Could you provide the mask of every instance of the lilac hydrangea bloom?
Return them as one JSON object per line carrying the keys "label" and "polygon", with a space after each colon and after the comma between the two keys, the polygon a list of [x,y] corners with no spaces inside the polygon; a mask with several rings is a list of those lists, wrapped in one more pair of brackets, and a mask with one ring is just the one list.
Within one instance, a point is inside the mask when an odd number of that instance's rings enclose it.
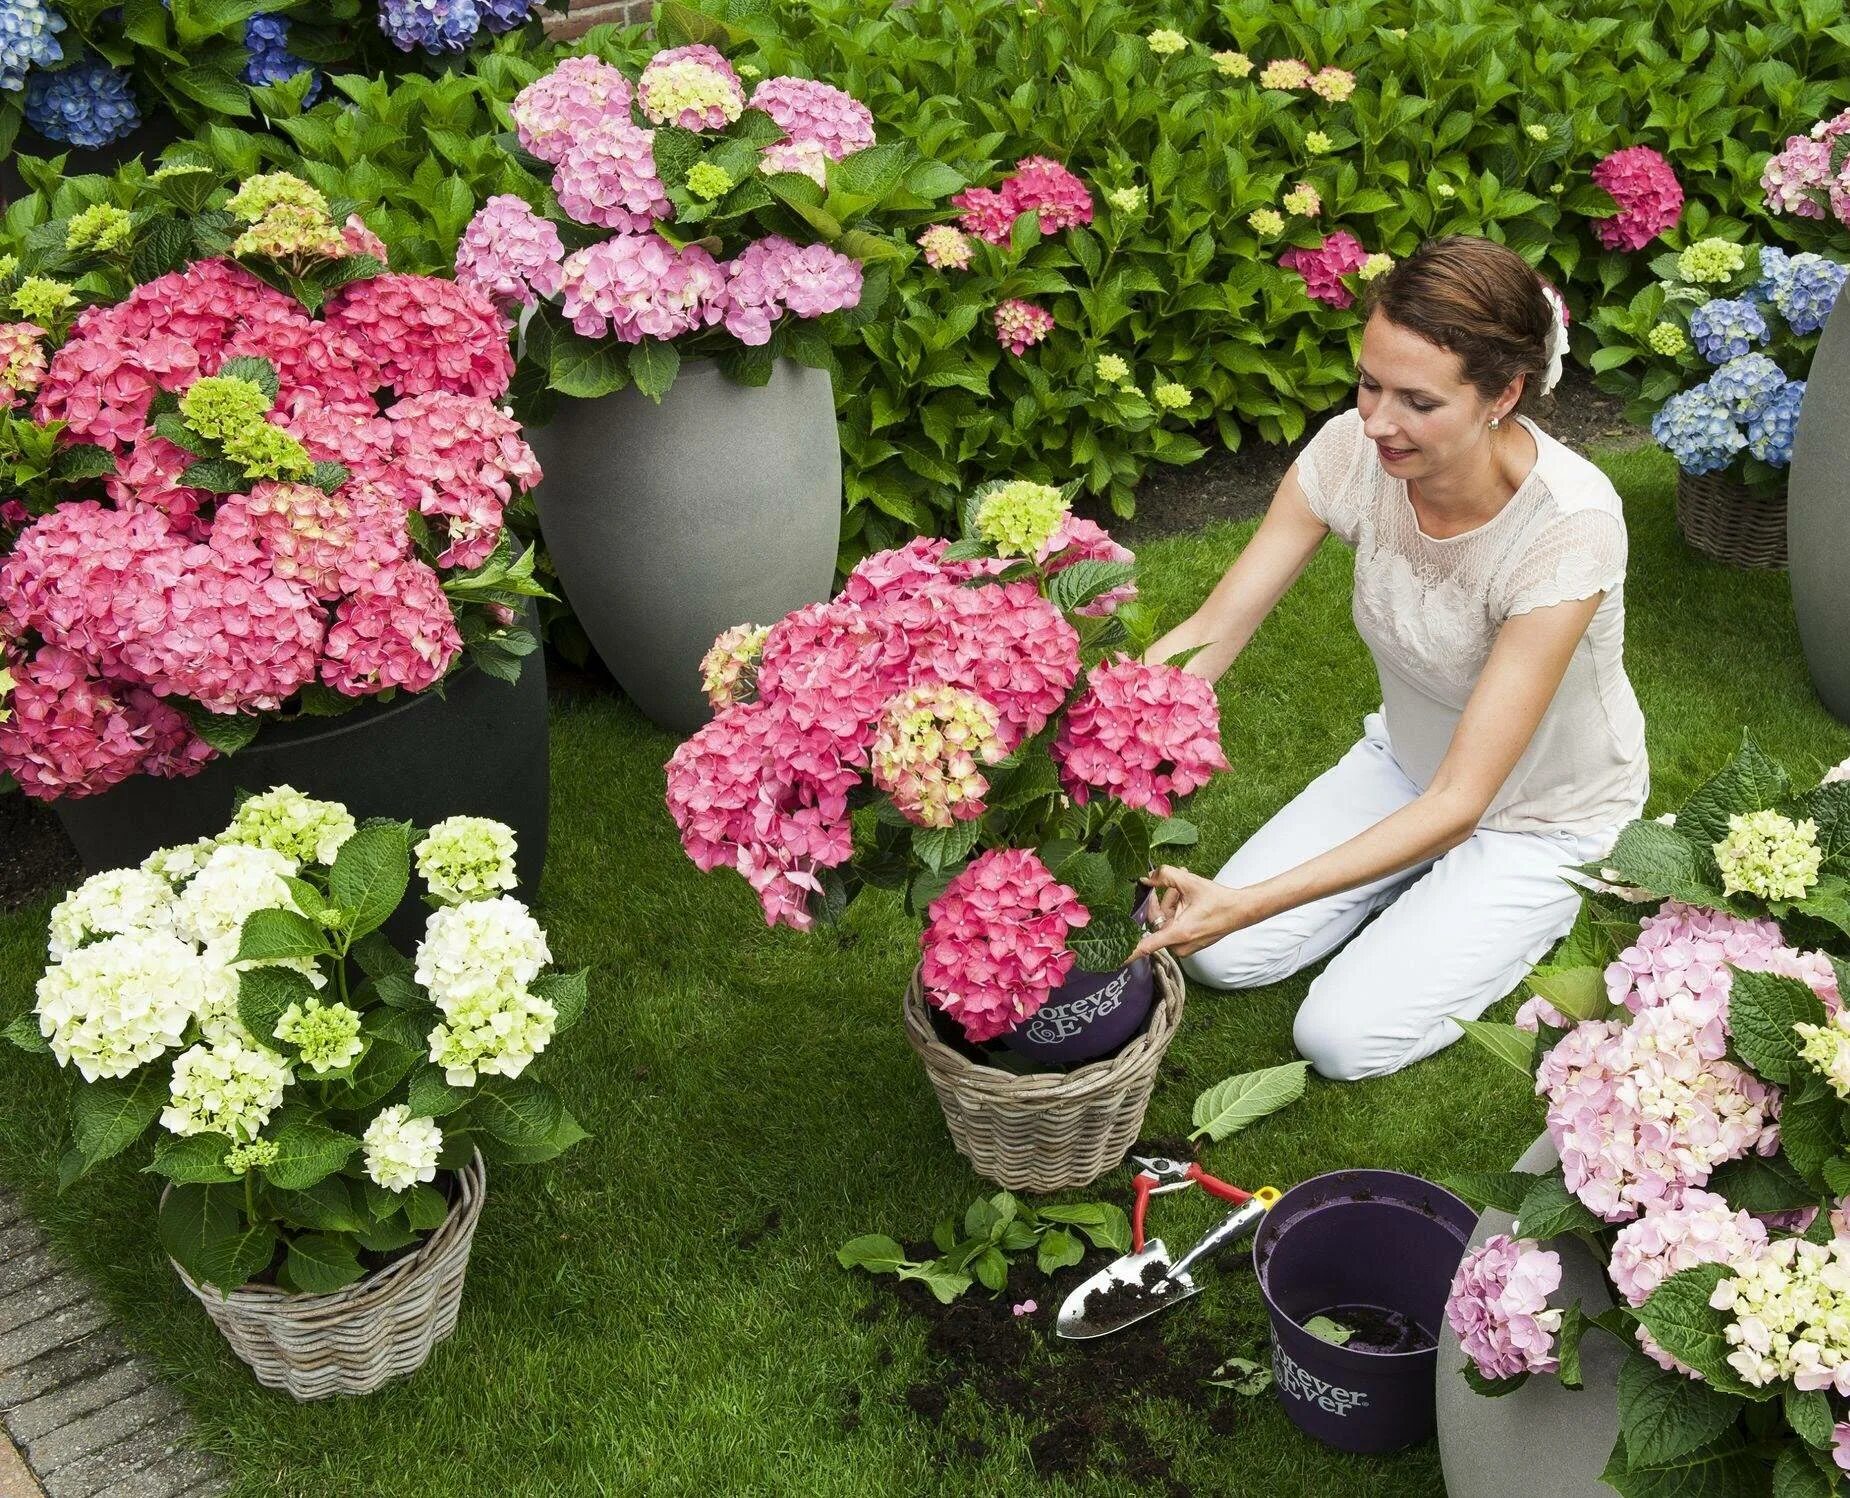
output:
{"label": "lilac hydrangea bloom", "polygon": [[248,85],[259,86],[283,82],[302,72],[311,72],[312,78],[303,100],[304,106],[313,104],[322,91],[322,77],[312,64],[288,50],[289,22],[284,16],[261,13],[251,17],[245,24],[244,42],[249,54],[243,72],[243,79]]}
{"label": "lilac hydrangea bloom", "polygon": [[380,0],[379,23],[383,32],[403,52],[419,49],[431,54],[464,50],[474,37],[481,24],[481,10],[476,0]]}
{"label": "lilac hydrangea bloom", "polygon": [[1759,308],[1749,300],[1716,298],[1707,302],[1695,310],[1690,319],[1690,335],[1702,356],[1713,364],[1720,364],[1749,352],[1752,345],[1768,336],[1768,328]]}
{"label": "lilac hydrangea bloom", "polygon": [[1746,442],[1727,408],[1704,384],[1670,397],[1653,417],[1651,427],[1653,438],[1672,454],[1682,469],[1696,475],[1723,469]]}
{"label": "lilac hydrangea bloom", "polygon": [[35,72],[27,82],[26,121],[44,137],[84,148],[98,147],[126,136],[139,126],[141,118],[130,84],[129,75],[92,56],[57,72]]}
{"label": "lilac hydrangea bloom", "polygon": [[66,27],[65,17],[53,10],[42,0],[0,0],[0,90],[18,92],[24,88],[29,70],[50,66],[62,60],[63,52],[56,34]]}
{"label": "lilac hydrangea bloom", "polygon": [[1451,1283],[1445,1314],[1463,1349],[1486,1379],[1503,1379],[1534,1372],[1552,1372],[1559,1366],[1554,1343],[1564,1312],[1547,1307],[1547,1296],[1559,1287],[1561,1276],[1560,1256],[1528,1239],[1516,1240],[1498,1233],[1464,1256]]}
{"label": "lilac hydrangea bloom", "polygon": [[1804,253],[1790,257],[1774,289],[1774,303],[1795,334],[1805,335],[1821,329],[1849,275],[1850,269],[1815,254]]}
{"label": "lilac hydrangea bloom", "polygon": [[1776,290],[1785,274],[1790,258],[1784,250],[1777,246],[1761,247],[1759,258],[1759,281],[1745,293],[1748,298],[1763,306],[1774,303]]}
{"label": "lilac hydrangea bloom", "polygon": [[1761,460],[1775,466],[1787,466],[1791,461],[1794,437],[1806,386],[1806,381],[1790,381],[1758,410],[1751,415],[1745,425],[1748,451]]}
{"label": "lilac hydrangea bloom", "polygon": [[513,30],[528,20],[536,8],[539,0],[480,0],[482,15],[481,24],[489,33],[498,34]]}

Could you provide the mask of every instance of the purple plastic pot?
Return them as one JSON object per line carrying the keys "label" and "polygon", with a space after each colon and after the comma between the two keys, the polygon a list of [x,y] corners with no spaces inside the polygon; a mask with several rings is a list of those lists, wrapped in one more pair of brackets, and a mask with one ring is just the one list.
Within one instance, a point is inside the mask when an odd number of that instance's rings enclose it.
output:
{"label": "purple plastic pot", "polygon": [[1101,1058],[1122,1047],[1143,1025],[1152,1005],[1154,989],[1151,961],[1146,956],[1113,973],[1096,973],[1075,968],[1032,1017],[1000,1038],[1008,1048],[1037,1062],[1064,1065]]}
{"label": "purple plastic pot", "polygon": [[[1465,1202],[1437,1185],[1396,1171],[1352,1170],[1318,1176],[1287,1191],[1268,1213],[1254,1240],[1254,1261],[1272,1327],[1275,1385],[1287,1415],[1300,1429],[1335,1449],[1361,1453],[1387,1452],[1425,1439],[1435,1431],[1434,1385],[1437,1343],[1449,1283],[1463,1254],[1477,1215]],[[1356,1331],[1347,1344],[1338,1346],[1304,1329],[1318,1315],[1342,1322]]]}

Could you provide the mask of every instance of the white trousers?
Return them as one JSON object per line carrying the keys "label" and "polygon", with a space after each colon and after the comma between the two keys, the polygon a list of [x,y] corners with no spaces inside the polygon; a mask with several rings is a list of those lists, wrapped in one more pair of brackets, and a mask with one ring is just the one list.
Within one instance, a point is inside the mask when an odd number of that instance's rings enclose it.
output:
{"label": "white trousers", "polygon": [[[1293,1024],[1296,1049],[1325,1077],[1346,1081],[1391,1073],[1450,1044],[1463,1035],[1451,1017],[1473,1019],[1510,991],[1573,924],[1580,898],[1563,877],[1568,866],[1604,857],[1616,839],[1616,829],[1595,834],[1478,830],[1466,841],[1429,863],[1288,911],[1236,932],[1182,962],[1190,976],[1211,988],[1242,989],[1274,984],[1342,948],[1312,984]],[[1420,792],[1395,761],[1380,713],[1371,713],[1362,739],[1245,842],[1217,875],[1218,883],[1237,887],[1259,883],[1345,842],[1413,800]]]}

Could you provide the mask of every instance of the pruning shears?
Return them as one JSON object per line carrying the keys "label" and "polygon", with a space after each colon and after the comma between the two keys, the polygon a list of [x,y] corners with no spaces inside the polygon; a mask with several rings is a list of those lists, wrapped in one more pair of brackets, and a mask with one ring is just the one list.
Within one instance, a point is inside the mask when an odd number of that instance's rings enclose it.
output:
{"label": "pruning shears", "polygon": [[1184,1162],[1162,1157],[1132,1157],[1140,1169],[1133,1178],[1134,1200],[1132,1216],[1133,1239],[1132,1253],[1142,1253],[1145,1241],[1145,1218],[1150,1197],[1199,1186],[1209,1194],[1238,1205],[1257,1199],[1268,1206],[1280,1196],[1275,1188],[1265,1187],[1253,1193],[1223,1181],[1207,1172],[1196,1162]]}

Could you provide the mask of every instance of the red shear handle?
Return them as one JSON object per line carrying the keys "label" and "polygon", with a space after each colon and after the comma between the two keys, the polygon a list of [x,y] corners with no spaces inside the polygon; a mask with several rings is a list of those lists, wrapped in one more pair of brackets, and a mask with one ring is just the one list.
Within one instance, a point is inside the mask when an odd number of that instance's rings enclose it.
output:
{"label": "red shear handle", "polygon": [[1133,1177],[1134,1197],[1132,1217],[1133,1236],[1132,1253],[1142,1253],[1145,1241],[1145,1222],[1147,1209],[1151,1194],[1158,1183],[1157,1177],[1140,1171]]}
{"label": "red shear handle", "polygon": [[1187,1167],[1185,1175],[1210,1194],[1236,1204],[1242,1204],[1253,1198],[1251,1193],[1223,1181],[1207,1173],[1196,1163],[1191,1162]]}

